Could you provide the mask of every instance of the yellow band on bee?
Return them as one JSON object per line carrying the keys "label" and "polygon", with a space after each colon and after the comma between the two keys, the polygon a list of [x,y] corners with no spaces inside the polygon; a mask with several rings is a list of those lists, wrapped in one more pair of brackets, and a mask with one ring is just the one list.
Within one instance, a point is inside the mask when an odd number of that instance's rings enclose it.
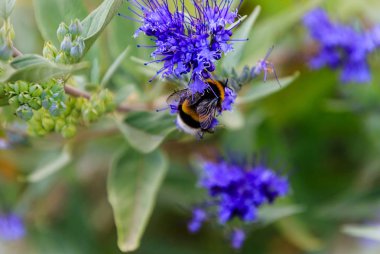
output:
{"label": "yellow band on bee", "polygon": [[199,116],[189,105],[189,101],[187,100],[185,100],[182,105],[182,110],[185,114],[189,115],[192,119],[198,122],[199,122]]}
{"label": "yellow band on bee", "polygon": [[223,86],[219,81],[211,79],[207,79],[206,82],[207,82],[211,85],[215,85],[217,88],[219,92],[220,99],[223,101],[225,97],[225,91]]}

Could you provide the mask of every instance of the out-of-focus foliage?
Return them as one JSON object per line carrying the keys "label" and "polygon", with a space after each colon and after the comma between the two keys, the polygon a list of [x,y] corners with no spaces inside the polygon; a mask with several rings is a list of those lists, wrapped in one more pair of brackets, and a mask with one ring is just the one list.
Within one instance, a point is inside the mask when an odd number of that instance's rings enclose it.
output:
{"label": "out-of-focus foliage", "polygon": [[[275,64],[281,87],[273,78],[264,84],[260,76],[239,92],[233,113],[223,114],[222,125],[213,135],[206,135],[202,141],[176,131],[173,117],[155,110],[166,106],[165,99],[177,87],[169,82],[157,79],[152,84],[148,82],[160,66],[141,64],[149,60],[149,51],[137,48],[137,44],[147,44],[145,37],[131,38],[139,24],[114,15],[118,12],[129,14],[128,6],[120,1],[80,0],[18,0],[10,17],[15,31],[14,45],[22,52],[29,53],[12,61],[0,76],[2,82],[23,79],[33,82],[70,73],[75,75],[70,78],[79,88],[94,93],[106,86],[116,95],[115,104],[131,106],[139,111],[126,110],[104,116],[98,123],[79,125],[76,137],[66,139],[54,134],[40,137],[25,136],[25,122],[16,118],[10,105],[0,108],[0,130],[0,147],[4,142],[10,149],[0,150],[0,209],[11,209],[23,215],[28,232],[24,239],[10,243],[0,242],[0,253],[79,253],[121,253],[117,245],[117,237],[122,250],[132,250],[141,244],[135,253],[232,253],[228,243],[224,241],[223,228],[207,223],[197,236],[187,232],[186,225],[191,216],[191,205],[203,199],[205,193],[197,187],[196,171],[200,158],[214,159],[219,152],[229,154],[240,154],[250,162],[256,155],[273,168],[282,169],[290,178],[291,194],[274,206],[260,210],[262,221],[250,229],[241,253],[322,254],[372,254],[380,252],[380,244],[376,224],[380,224],[380,158],[380,73],[380,58],[375,54],[370,61],[373,77],[370,85],[341,85],[337,73],[329,70],[309,71],[306,62],[316,49],[309,39],[301,21],[305,12],[317,6],[325,7],[333,19],[370,26],[379,22],[380,2],[376,0],[349,0],[307,1],[286,0],[244,1],[241,11],[242,15],[256,15],[255,8],[260,4],[260,15],[248,16],[245,21],[250,30],[237,32],[250,39],[246,42],[238,42],[239,58],[232,51],[221,66],[235,67],[239,74],[245,65],[255,66],[271,46],[276,45],[269,59]],[[74,18],[82,19],[87,53],[81,63],[66,66],[50,62],[36,55],[41,54],[45,39],[57,46],[56,31],[61,22],[70,23]],[[2,16],[10,11],[0,7]],[[0,99],[0,105],[6,105],[9,101]]]}

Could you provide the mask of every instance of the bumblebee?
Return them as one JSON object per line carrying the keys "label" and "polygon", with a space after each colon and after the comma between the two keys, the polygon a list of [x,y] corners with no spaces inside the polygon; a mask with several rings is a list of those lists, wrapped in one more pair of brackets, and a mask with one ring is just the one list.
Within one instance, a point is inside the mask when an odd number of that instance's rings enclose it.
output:
{"label": "bumblebee", "polygon": [[222,113],[222,104],[225,99],[226,93],[226,89],[231,89],[227,87],[227,81],[223,82],[211,79],[206,79],[207,86],[208,86],[202,94],[198,93],[192,93],[189,89],[185,89],[175,92],[168,97],[167,103],[173,112],[177,113],[177,117],[176,121],[179,128],[189,134],[202,138],[205,132],[213,133],[217,124],[216,115]]}

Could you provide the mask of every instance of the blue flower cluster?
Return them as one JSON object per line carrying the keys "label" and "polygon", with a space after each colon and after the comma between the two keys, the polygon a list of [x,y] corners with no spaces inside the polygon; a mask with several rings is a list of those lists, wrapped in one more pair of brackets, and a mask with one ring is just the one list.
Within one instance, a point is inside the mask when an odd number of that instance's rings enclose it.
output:
{"label": "blue flower cluster", "polygon": [[26,233],[25,227],[21,217],[13,213],[9,213],[5,214],[0,214],[0,240],[9,241],[17,240],[23,238]]}
{"label": "blue flower cluster", "polygon": [[[225,161],[215,162],[205,162],[203,174],[200,180],[200,186],[207,190],[211,200],[204,205],[196,208],[193,212],[193,217],[188,226],[190,232],[195,232],[199,230],[202,224],[209,216],[212,211],[216,212],[219,223],[223,225],[235,218],[237,218],[244,222],[254,222],[257,218],[257,212],[260,206],[273,203],[276,198],[287,195],[289,188],[288,179],[280,176],[270,169],[262,165],[257,165],[253,167],[244,167],[240,165],[229,163]],[[244,232],[239,229],[231,233],[231,243],[233,247],[239,248],[244,240]]]}
{"label": "blue flower cluster", "polygon": [[169,1],[152,0],[148,1],[140,0],[129,0],[132,6],[130,10],[138,16],[138,20],[142,24],[135,34],[136,38],[141,32],[148,36],[154,37],[155,46],[147,46],[156,48],[151,55],[155,62],[163,62],[163,67],[156,74],[164,77],[173,76],[179,78],[186,74],[190,73],[191,77],[189,87],[192,92],[203,92],[207,87],[205,80],[212,77],[211,73],[215,70],[215,62],[221,58],[223,53],[226,53],[232,50],[231,38],[232,34],[232,29],[240,22],[235,22],[238,17],[237,9],[231,11],[234,0],[204,0],[200,1],[192,0],[195,11],[192,13],[186,8],[183,0],[173,0],[173,9],[169,7]]}
{"label": "blue flower cluster", "polygon": [[371,53],[380,46],[380,26],[377,26],[367,31],[356,30],[351,26],[331,21],[326,12],[322,9],[318,8],[311,11],[305,15],[303,20],[304,24],[309,31],[313,39],[320,43],[320,51],[310,62],[311,68],[318,69],[327,66],[334,69],[338,68],[342,68],[341,77],[341,81],[345,83],[353,82],[360,83],[365,83],[371,81],[371,75],[367,57]]}

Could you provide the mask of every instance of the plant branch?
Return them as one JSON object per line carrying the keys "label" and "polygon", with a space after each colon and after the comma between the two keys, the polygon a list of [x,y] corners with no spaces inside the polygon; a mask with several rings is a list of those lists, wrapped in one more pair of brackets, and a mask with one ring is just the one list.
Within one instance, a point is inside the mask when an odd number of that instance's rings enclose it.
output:
{"label": "plant branch", "polygon": [[[87,99],[91,99],[91,94],[85,91],[83,91],[77,88],[67,84],[66,85],[65,83],[64,88],[65,93],[70,95],[74,97],[82,97]],[[121,104],[115,109],[119,112],[121,112],[140,111],[147,110],[150,108],[145,105],[133,106],[132,106],[125,104]],[[12,48],[13,50],[13,57],[18,57],[23,55],[23,53],[13,46]]]}
{"label": "plant branch", "polygon": [[13,57],[17,57],[23,55],[21,51],[20,51],[16,48],[13,46],[12,47],[13,53]]}

